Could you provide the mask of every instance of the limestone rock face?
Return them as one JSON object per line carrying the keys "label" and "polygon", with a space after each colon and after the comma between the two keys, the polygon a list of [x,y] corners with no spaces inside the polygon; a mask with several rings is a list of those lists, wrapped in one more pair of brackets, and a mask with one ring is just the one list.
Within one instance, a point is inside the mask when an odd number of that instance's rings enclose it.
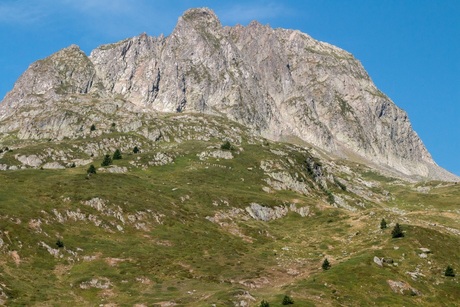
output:
{"label": "limestone rock face", "polygon": [[[78,123],[83,120],[71,114],[79,113],[78,103],[93,101],[105,101],[102,107],[113,113],[110,105],[145,112],[200,112],[221,115],[250,127],[254,132],[275,140],[294,136],[320,148],[343,157],[357,157],[378,167],[394,170],[404,175],[454,180],[458,178],[437,166],[412,127],[406,113],[395,105],[390,99],[377,89],[360,63],[351,54],[332,45],[315,40],[306,34],[294,30],[276,29],[253,22],[246,26],[223,27],[215,14],[210,9],[190,9],[181,16],[172,34],[167,37],[151,37],[145,34],[113,44],[100,46],[87,56],[75,46],[64,49],[49,57],[33,64],[20,78],[0,106],[0,134],[20,130],[18,138],[69,137],[78,136]],[[60,103],[70,105],[72,112],[64,112],[55,106]],[[142,129],[136,125],[132,129]]]}

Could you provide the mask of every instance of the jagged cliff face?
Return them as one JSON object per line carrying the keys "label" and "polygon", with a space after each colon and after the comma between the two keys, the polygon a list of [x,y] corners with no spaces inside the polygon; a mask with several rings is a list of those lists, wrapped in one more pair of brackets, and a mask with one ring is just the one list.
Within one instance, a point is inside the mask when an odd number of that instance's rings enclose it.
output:
{"label": "jagged cliff face", "polygon": [[124,106],[137,112],[202,112],[222,115],[252,128],[255,132],[274,139],[295,136],[330,152],[344,156],[355,155],[381,166],[391,168],[403,174],[451,180],[456,177],[437,166],[411,126],[406,114],[377,89],[359,62],[349,53],[326,43],[319,42],[298,31],[275,29],[253,22],[247,26],[223,27],[213,12],[207,9],[191,9],[180,18],[171,36],[154,38],[145,34],[113,44],[99,47],[86,56],[77,46],[72,46],[33,64],[19,79],[0,107],[0,132],[20,131],[19,137],[28,138],[44,137],[40,131],[43,127],[61,130],[60,137],[78,137],[80,119],[73,119],[69,112],[63,113],[66,108],[78,115],[78,102],[84,100],[112,100],[114,105],[122,105],[115,101],[122,98]]}

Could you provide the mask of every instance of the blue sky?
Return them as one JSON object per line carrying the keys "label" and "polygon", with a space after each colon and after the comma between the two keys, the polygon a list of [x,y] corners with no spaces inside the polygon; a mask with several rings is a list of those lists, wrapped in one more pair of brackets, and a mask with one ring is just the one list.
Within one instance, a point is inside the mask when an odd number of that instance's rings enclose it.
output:
{"label": "blue sky", "polygon": [[179,16],[188,8],[205,6],[213,9],[224,25],[248,24],[252,19],[276,27],[298,29],[319,40],[331,43],[352,53],[364,66],[377,86],[400,107],[407,111],[413,126],[438,164],[460,176],[460,0],[383,0],[379,1],[353,0],[252,1],[248,0],[221,1],[175,0],[162,1],[146,0],[0,0],[0,96],[11,90],[16,79],[33,62],[72,44],[77,44],[87,53],[101,44],[110,43],[145,32],[153,36],[171,33]]}

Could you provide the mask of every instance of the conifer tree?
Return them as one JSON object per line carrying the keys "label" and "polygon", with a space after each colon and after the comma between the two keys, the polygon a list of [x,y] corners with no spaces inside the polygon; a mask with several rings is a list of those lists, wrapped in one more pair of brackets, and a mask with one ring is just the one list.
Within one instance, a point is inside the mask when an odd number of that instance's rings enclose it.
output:
{"label": "conifer tree", "polygon": [[96,174],[96,169],[94,165],[92,163],[89,168],[87,170],[87,174]]}
{"label": "conifer tree", "polygon": [[380,229],[385,229],[387,228],[387,224],[384,218],[382,218],[380,225]]}
{"label": "conifer tree", "polygon": [[113,155],[113,160],[118,160],[122,159],[122,155],[120,150],[118,149],[116,149]]}
{"label": "conifer tree", "polygon": [[455,277],[455,274],[453,268],[449,265],[448,265],[445,271],[445,274],[443,275],[450,277]]}
{"label": "conifer tree", "polygon": [[392,238],[397,238],[404,237],[404,234],[400,225],[398,224],[400,223],[396,223],[396,224],[393,230],[392,231]]}
{"label": "conifer tree", "polygon": [[64,246],[64,244],[59,238],[56,243],[57,247],[59,248],[63,248]]}
{"label": "conifer tree", "polygon": [[326,258],[323,263],[322,265],[322,269],[325,270],[326,270],[330,269],[331,265],[328,260],[327,258]]}
{"label": "conifer tree", "polygon": [[111,159],[110,155],[106,154],[102,163],[101,162],[101,166],[108,166],[112,164],[112,157]]}

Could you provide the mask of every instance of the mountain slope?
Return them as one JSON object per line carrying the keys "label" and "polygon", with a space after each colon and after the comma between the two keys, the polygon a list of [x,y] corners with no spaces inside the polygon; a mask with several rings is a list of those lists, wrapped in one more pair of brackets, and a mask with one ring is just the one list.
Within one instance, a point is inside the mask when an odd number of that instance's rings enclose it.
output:
{"label": "mountain slope", "polygon": [[0,108],[0,116],[3,120],[0,131],[11,132],[25,125],[33,125],[34,118],[21,119],[21,109],[35,108],[34,114],[44,112],[56,102],[68,99],[75,93],[93,93],[101,97],[123,98],[144,111],[177,112],[200,112],[222,115],[252,128],[255,132],[275,140],[295,136],[311,144],[342,157],[357,157],[378,167],[396,171],[405,176],[451,180],[459,179],[437,166],[411,126],[406,114],[376,88],[359,62],[349,53],[331,45],[317,41],[298,31],[275,29],[252,22],[249,26],[222,27],[216,15],[208,9],[190,9],[180,18],[171,36],[154,38],[145,34],[113,44],[99,47],[88,57],[74,45],[32,65],[17,82],[14,88],[5,98]]}
{"label": "mountain slope", "polygon": [[[286,294],[299,306],[348,306],[361,305],[452,306],[460,300],[458,271],[460,267],[460,184],[437,181],[408,182],[399,178],[403,175],[423,179],[427,177],[456,179],[435,166],[401,110],[376,89],[361,66],[350,54],[296,31],[273,29],[254,22],[248,26],[222,27],[214,14],[205,8],[186,11],[171,36],[154,38],[144,35],[97,48],[88,56],[73,45],[33,64],[17,82],[0,107],[0,305],[41,306],[259,306],[262,299],[280,307]],[[399,222],[405,237],[392,238],[392,227]],[[458,276],[445,276],[446,267],[451,266]],[[321,268],[326,258],[332,266],[327,271]],[[392,170],[396,178],[378,169]],[[388,228],[380,228],[384,218]],[[111,165],[101,166],[112,157]]]}
{"label": "mountain slope", "polygon": [[[0,305],[80,305],[211,306],[258,306],[263,299],[269,301],[271,306],[280,306],[284,295],[289,295],[298,306],[372,305],[376,300],[385,305],[432,306],[455,305],[460,299],[458,277],[444,277],[444,271],[449,264],[457,273],[460,266],[459,184],[437,182],[414,184],[379,175],[367,166],[349,162],[315,158],[309,150],[292,144],[272,142],[252,134],[249,129],[219,116],[191,114],[138,114],[142,129],[134,132],[124,126],[125,108],[120,104],[119,111],[92,111],[92,115],[100,120],[94,129],[85,124],[84,136],[58,141],[9,139],[7,148],[0,149],[0,168],[7,164],[10,168],[0,174]],[[100,166],[105,154],[112,154],[119,147],[123,158],[106,167]],[[405,235],[402,239],[391,239],[391,229],[395,223],[401,223]],[[326,257],[333,266],[324,272],[321,264]],[[86,175],[90,163],[96,166],[96,174]],[[382,217],[388,222],[388,229],[379,229]],[[86,107],[91,110],[106,103],[100,101]]]}

